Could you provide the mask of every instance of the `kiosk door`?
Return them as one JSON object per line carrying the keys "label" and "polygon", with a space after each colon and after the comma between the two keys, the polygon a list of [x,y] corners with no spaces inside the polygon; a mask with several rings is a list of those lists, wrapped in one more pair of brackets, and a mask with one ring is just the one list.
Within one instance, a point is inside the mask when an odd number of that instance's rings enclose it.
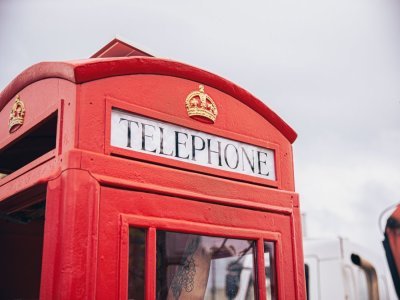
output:
{"label": "kiosk door", "polygon": [[[104,299],[276,299],[279,294],[285,295],[284,278],[278,278],[283,275],[280,271],[283,267],[280,259],[283,249],[290,252],[290,245],[281,240],[281,235],[275,228],[277,223],[282,230],[290,230],[290,219],[285,216],[260,211],[214,204],[167,196],[103,187],[101,193],[99,236],[99,248],[98,297]],[[292,267],[290,263],[285,266],[285,273],[290,275]]]}

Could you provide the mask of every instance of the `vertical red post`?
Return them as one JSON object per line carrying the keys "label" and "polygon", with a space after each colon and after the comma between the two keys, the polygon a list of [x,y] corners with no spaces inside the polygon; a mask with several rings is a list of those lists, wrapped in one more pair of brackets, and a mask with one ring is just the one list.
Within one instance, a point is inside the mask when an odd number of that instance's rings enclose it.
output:
{"label": "vertical red post", "polygon": [[146,300],[154,300],[156,295],[156,230],[153,226],[147,229],[146,242],[146,263],[145,267],[146,287]]}
{"label": "vertical red post", "polygon": [[265,276],[265,270],[264,249],[264,240],[262,239],[258,239],[257,242],[257,256],[256,254],[257,259],[257,263],[256,267],[257,275],[258,293],[259,299],[266,299],[266,289],[265,284],[266,280]]}
{"label": "vertical red post", "polygon": [[97,233],[99,188],[98,184],[87,171],[77,170],[66,170],[58,177],[49,181],[46,200],[46,218],[42,268],[41,299],[95,299],[95,291],[97,260]]}

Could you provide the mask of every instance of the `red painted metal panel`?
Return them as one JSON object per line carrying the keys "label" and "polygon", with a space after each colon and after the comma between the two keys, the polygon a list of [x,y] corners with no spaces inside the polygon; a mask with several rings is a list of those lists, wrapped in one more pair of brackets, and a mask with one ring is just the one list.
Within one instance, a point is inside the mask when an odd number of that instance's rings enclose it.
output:
{"label": "red painted metal panel", "polygon": [[119,251],[120,255],[119,270],[119,299],[127,299],[128,295],[128,279],[126,275],[129,271],[129,225],[120,218],[120,244]]}
{"label": "red painted metal panel", "polygon": [[[112,274],[113,270],[118,269],[118,248],[114,248],[118,241],[118,235],[112,233],[120,232],[118,219],[122,216],[122,224],[128,223],[137,227],[143,227],[210,235],[227,236],[235,238],[261,239],[276,241],[277,252],[282,254],[277,256],[277,274],[280,299],[305,299],[297,296],[295,289],[297,284],[296,279],[294,266],[300,258],[294,256],[290,238],[286,238],[292,235],[290,216],[252,211],[245,209],[241,209],[158,195],[129,191],[117,190],[113,188],[102,188],[101,197],[102,208],[100,212],[99,249],[100,256],[108,257],[107,261],[100,260],[98,274]],[[119,290],[119,284],[113,276],[99,276],[98,287],[107,286],[108,288],[104,295],[98,295],[103,299],[114,299]],[[261,293],[265,293],[265,288],[261,288]],[[126,279],[121,278],[122,282],[126,282]]]}
{"label": "red painted metal panel", "polygon": [[93,58],[116,57],[140,56],[147,56],[152,57],[152,55],[147,53],[144,51],[133,46],[126,42],[125,42],[118,38],[115,38],[90,57]]}
{"label": "red painted metal panel", "polygon": [[[233,182],[230,180],[168,168],[136,161],[126,161],[125,159],[117,157],[107,157],[85,152],[82,155],[82,167],[91,171],[92,175],[99,181],[101,185],[109,186],[111,185],[122,189],[139,190],[158,194],[159,193],[180,197],[194,199],[198,201],[210,202],[241,207],[246,207],[259,210],[276,212],[289,215],[293,213],[293,207],[298,206],[298,195],[292,192],[281,191],[256,185],[238,182]],[[105,168],[105,166],[114,166],[111,168]]]}
{"label": "red painted metal panel", "polygon": [[99,198],[99,186],[86,170],[68,170],[49,182],[47,193],[45,231],[43,255],[41,291],[41,299],[96,299],[95,291],[97,264],[97,242]]}
{"label": "red painted metal panel", "polygon": [[104,78],[129,75],[134,74],[155,74],[183,78],[199,82],[219,90],[237,99],[256,111],[275,127],[292,143],[296,139],[297,135],[291,127],[287,124],[275,113],[259,100],[249,93],[231,82],[213,74],[191,66],[172,61],[153,58],[134,58],[128,58],[94,59],[69,62],[64,62],[40,63],[29,68],[19,75],[4,89],[0,95],[0,110],[20,91],[34,82],[48,78],[61,78],[76,83],[83,83]]}
{"label": "red painted metal panel", "polygon": [[[136,75],[134,76],[116,77],[90,82],[79,86],[78,94],[79,108],[80,139],[78,147],[90,151],[109,153],[115,153],[127,156],[135,156],[140,159],[144,158],[145,154],[129,152],[123,149],[118,149],[110,146],[110,127],[111,107],[121,108],[128,111],[208,133],[211,133],[247,143],[275,149],[276,174],[277,178],[275,182],[253,178],[252,181],[265,184],[287,190],[294,191],[294,183],[293,178],[291,146],[284,136],[269,123],[258,113],[233,97],[211,87],[206,87],[206,91],[215,98],[220,108],[220,112],[215,124],[205,124],[189,118],[185,108],[184,101],[188,93],[198,88],[198,83],[173,77],[150,75]],[[205,173],[216,173],[220,176],[234,177],[240,180],[250,180],[249,176],[218,171],[206,170],[202,167],[191,165],[190,168]],[[147,158],[158,163],[163,162],[181,168],[189,168],[187,164],[181,162],[152,157]],[[99,131],[103,126],[106,131]],[[98,132],[94,136],[92,132]]]}
{"label": "red painted metal panel", "polygon": [[[9,203],[17,193],[33,187],[47,185],[46,215],[41,288],[41,299],[127,299],[128,241],[129,224],[147,228],[146,299],[155,298],[156,230],[160,229],[258,240],[258,293],[263,299],[266,293],[263,269],[262,244],[264,240],[274,241],[276,248],[276,274],[279,299],[305,299],[300,219],[298,195],[294,191],[293,165],[291,144],[296,137],[295,132],[274,113],[252,95],[228,81],[210,73],[180,63],[150,58],[130,58],[125,59],[98,59],[66,63],[43,63],[32,67],[17,77],[0,95],[0,119],[7,119],[12,99],[17,93],[26,100],[29,111],[24,127],[12,135],[8,134],[7,124],[0,123],[0,147],[8,145],[51,112],[58,110],[58,141],[55,149],[0,180],[0,201]],[[243,175],[191,165],[124,151],[110,145],[110,116],[112,107],[229,139],[273,149],[275,153],[277,181],[263,180]],[[189,118],[185,109],[184,100],[188,93],[197,89],[199,83],[204,84],[207,93],[211,95],[219,107],[220,114],[214,124],[205,124]]]}
{"label": "red painted metal panel", "polygon": [[257,271],[258,295],[259,299],[265,299],[270,300],[272,299],[267,299],[266,294],[266,289],[265,284],[266,280],[265,271],[264,250],[264,239],[260,238],[257,241],[257,255],[256,259],[257,267]]}
{"label": "red painted metal panel", "polygon": [[156,229],[153,227],[149,227],[147,231],[146,242],[146,265],[145,269],[146,285],[145,289],[146,293],[146,299],[151,300],[156,298]]}
{"label": "red painted metal panel", "polygon": [[293,253],[293,258],[297,263],[294,265],[295,273],[294,275],[296,284],[295,291],[296,289],[297,299],[306,299],[306,288],[304,278],[305,278],[303,257],[304,257],[303,253],[302,242],[302,229],[300,216],[300,210],[298,207],[294,207],[294,212],[291,216],[291,225],[293,233],[293,239],[292,243]]}

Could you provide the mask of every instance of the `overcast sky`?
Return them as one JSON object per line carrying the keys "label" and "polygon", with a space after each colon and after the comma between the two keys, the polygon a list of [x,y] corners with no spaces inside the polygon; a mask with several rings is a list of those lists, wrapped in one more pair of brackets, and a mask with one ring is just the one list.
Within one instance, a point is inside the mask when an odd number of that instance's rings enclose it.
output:
{"label": "overcast sky", "polygon": [[208,70],[235,82],[255,95],[282,117],[296,130],[299,136],[294,146],[296,189],[300,194],[302,210],[307,213],[308,235],[316,237],[343,236],[376,251],[381,251],[381,237],[378,227],[378,215],[388,206],[400,201],[400,0],[384,0],[222,1],[85,1],[44,1],[0,0],[0,89],[4,88],[16,75],[31,65],[40,61],[65,60],[88,57],[117,35],[159,57],[166,57]]}

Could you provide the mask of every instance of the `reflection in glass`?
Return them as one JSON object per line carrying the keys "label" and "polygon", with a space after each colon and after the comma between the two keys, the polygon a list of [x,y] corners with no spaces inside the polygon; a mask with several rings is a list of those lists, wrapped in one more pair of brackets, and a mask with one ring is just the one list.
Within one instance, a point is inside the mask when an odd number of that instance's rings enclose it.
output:
{"label": "reflection in glass", "polygon": [[273,299],[277,299],[276,292],[276,286],[275,269],[274,242],[270,242],[266,241],[264,243],[264,260],[265,264],[266,282],[266,295],[268,300]]}
{"label": "reflection in glass", "polygon": [[144,288],[145,290],[145,249],[146,231],[145,229],[130,227],[129,232],[129,264],[128,287],[128,299],[134,299],[136,300],[145,299],[144,294],[145,296]]}
{"label": "reflection in glass", "polygon": [[157,299],[207,299],[211,300],[222,299],[255,299],[254,274],[255,241],[196,235],[172,232],[157,231]]}

